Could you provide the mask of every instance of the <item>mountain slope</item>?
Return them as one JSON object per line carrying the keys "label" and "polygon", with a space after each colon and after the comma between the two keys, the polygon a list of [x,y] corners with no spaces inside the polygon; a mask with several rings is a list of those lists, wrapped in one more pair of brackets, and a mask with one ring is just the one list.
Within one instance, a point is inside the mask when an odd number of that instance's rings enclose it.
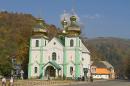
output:
{"label": "mountain slope", "polygon": [[117,38],[109,37],[103,38],[105,37],[98,37],[100,38],[90,39],[89,38],[88,43],[92,45],[94,48],[92,49],[96,49],[98,53],[99,51],[100,55],[101,53],[103,57],[96,57],[99,58],[102,60],[106,60],[112,64],[115,68],[116,73],[120,76],[124,76],[125,74],[127,63],[128,58],[130,58],[130,41],[129,39],[125,39]]}

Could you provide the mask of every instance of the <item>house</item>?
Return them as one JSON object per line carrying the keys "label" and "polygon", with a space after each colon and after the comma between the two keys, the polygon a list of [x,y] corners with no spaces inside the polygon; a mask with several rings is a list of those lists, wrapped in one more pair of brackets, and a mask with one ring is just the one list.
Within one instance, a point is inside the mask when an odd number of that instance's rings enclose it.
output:
{"label": "house", "polygon": [[94,62],[90,62],[92,63],[91,66],[91,73],[94,79],[115,79],[115,75],[114,68],[111,64],[106,61],[96,61]]}
{"label": "house", "polygon": [[90,70],[90,53],[83,43],[80,37],[81,29],[79,25],[78,26],[77,17],[74,15],[73,14],[70,18],[70,23],[66,21],[66,18],[63,19],[61,23],[62,23],[63,28],[63,32],[58,35],[58,37],[55,37],[50,40],[48,39],[47,32],[47,28],[44,26],[43,21],[42,19],[37,19],[37,25],[34,27],[33,34],[30,40],[29,58],[28,69],[28,78],[39,78],[44,80],[51,79],[56,79],[59,77],[66,79],[77,79],[82,76],[86,76],[84,77],[90,76],[90,71],[87,70]]}

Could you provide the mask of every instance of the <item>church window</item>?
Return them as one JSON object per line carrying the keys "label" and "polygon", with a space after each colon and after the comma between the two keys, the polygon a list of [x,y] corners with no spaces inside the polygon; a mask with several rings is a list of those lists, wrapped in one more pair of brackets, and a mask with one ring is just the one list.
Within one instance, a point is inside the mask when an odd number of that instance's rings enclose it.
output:
{"label": "church window", "polygon": [[35,73],[37,73],[37,67],[35,67],[34,70]]}
{"label": "church window", "polygon": [[55,62],[56,58],[56,53],[54,51],[52,54],[52,60],[54,60]]}
{"label": "church window", "polygon": [[54,45],[56,45],[56,42],[54,42]]}
{"label": "church window", "polygon": [[73,67],[70,67],[70,73],[72,76],[73,72]]}
{"label": "church window", "polygon": [[74,46],[74,42],[72,38],[70,41],[70,47],[73,47]]}
{"label": "church window", "polygon": [[46,40],[45,42],[45,47],[46,45]]}
{"label": "church window", "polygon": [[84,58],[82,56],[82,61],[84,61]]}
{"label": "church window", "polygon": [[39,40],[36,40],[36,47],[39,47]]}

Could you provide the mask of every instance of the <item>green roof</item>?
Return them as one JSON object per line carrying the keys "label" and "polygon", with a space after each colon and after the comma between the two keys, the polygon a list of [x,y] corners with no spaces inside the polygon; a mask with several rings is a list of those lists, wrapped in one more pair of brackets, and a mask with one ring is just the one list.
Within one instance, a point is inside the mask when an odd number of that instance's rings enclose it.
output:
{"label": "green roof", "polygon": [[47,64],[49,63],[55,67],[56,69],[60,70],[62,68],[54,61],[49,61]]}

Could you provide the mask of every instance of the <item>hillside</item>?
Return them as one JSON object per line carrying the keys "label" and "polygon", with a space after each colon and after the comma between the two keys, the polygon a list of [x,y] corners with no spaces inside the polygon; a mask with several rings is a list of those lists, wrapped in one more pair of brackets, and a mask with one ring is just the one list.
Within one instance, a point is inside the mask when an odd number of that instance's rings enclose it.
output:
{"label": "hillside", "polygon": [[[30,36],[31,38],[33,28],[36,23],[36,18],[29,14],[17,13],[9,13],[5,11],[4,12],[0,12],[0,47],[1,51],[0,52],[0,74],[4,74],[5,75],[10,74],[10,70],[12,69],[11,64],[11,58],[16,58],[17,63],[22,64],[22,66],[25,70],[26,72],[28,65],[27,67],[28,60],[28,56],[29,42]],[[44,23],[48,29],[49,33],[49,37],[51,38],[56,35],[57,31],[57,29],[54,25],[50,25],[45,22]],[[53,31],[54,33],[51,35],[50,35]]]}
{"label": "hillside", "polygon": [[[115,38],[111,37],[105,37],[107,38],[103,37],[98,37],[100,38],[88,39],[88,45],[94,46],[93,47],[94,49],[101,54],[102,54],[103,57],[97,57],[100,58],[102,60],[106,60],[112,64],[115,68],[116,73],[120,76],[123,77],[125,75],[126,67],[127,69],[128,60],[130,57],[130,40],[128,39]],[[93,52],[93,50],[90,51]]]}

